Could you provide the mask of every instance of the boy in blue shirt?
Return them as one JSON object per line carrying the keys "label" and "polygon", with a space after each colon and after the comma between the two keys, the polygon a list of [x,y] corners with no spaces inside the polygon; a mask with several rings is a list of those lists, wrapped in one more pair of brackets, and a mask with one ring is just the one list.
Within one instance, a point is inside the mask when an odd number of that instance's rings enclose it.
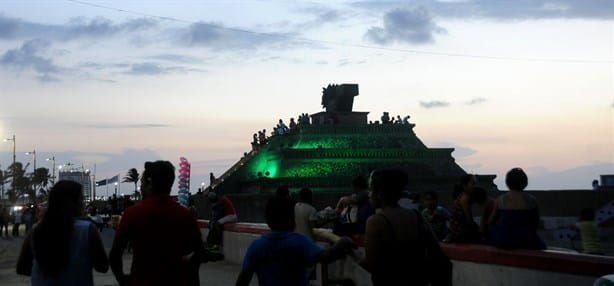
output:
{"label": "boy in blue shirt", "polygon": [[307,269],[319,262],[329,262],[340,258],[354,246],[353,242],[347,238],[342,238],[330,248],[324,250],[304,235],[294,232],[295,223],[294,216],[294,203],[289,197],[273,196],[267,203],[265,209],[265,216],[267,224],[270,228],[271,232],[263,235],[251,243],[244,257],[242,269],[237,280],[236,286],[249,285],[254,272],[258,278],[259,285],[263,286],[278,285],[286,285],[307,286],[309,281]]}

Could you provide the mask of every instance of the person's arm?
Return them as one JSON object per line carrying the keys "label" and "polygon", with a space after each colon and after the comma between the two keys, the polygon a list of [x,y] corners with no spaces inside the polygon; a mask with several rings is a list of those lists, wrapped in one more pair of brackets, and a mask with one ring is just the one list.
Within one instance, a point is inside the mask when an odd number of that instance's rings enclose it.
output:
{"label": "person's arm", "polygon": [[31,275],[32,265],[34,257],[33,256],[31,240],[32,240],[32,231],[26,237],[22,245],[21,251],[18,258],[16,266],[16,270],[17,274],[29,276]]}
{"label": "person's arm", "polygon": [[317,260],[320,262],[328,263],[342,258],[347,253],[352,249],[357,247],[351,239],[347,237],[341,237],[333,246],[322,251],[321,252]]}
{"label": "person's arm", "polygon": [[488,225],[492,225],[496,223],[499,218],[498,219],[498,215],[499,203],[500,197],[494,201],[491,213],[488,220]]}
{"label": "person's arm", "polygon": [[126,233],[126,216],[124,219],[120,221],[119,225],[117,228],[109,256],[110,267],[114,275],[120,286],[126,285],[129,279],[129,275],[126,275],[123,271],[123,265],[122,256],[128,244],[128,237]]}
{"label": "person's arm", "polygon": [[105,273],[109,270],[109,263],[100,234],[95,224],[93,223],[89,225],[89,249],[92,256],[92,261],[94,269],[98,272]]}
{"label": "person's arm", "polygon": [[250,245],[245,253],[243,260],[241,272],[239,273],[235,286],[245,286],[249,285],[253,276],[255,269],[254,261],[251,260],[254,254],[256,241],[253,241]]}
{"label": "person's arm", "polygon": [[463,194],[463,196],[461,199],[461,204],[462,210],[468,223],[469,223],[473,222],[473,218],[470,201],[469,200],[469,195],[465,194]]}
{"label": "person's arm", "polygon": [[381,247],[382,247],[380,238],[382,230],[381,231],[381,226],[384,222],[379,216],[375,215],[370,217],[367,221],[366,231],[365,236],[365,260],[359,264],[368,271],[371,272],[375,263],[382,261],[381,252],[382,254]]}

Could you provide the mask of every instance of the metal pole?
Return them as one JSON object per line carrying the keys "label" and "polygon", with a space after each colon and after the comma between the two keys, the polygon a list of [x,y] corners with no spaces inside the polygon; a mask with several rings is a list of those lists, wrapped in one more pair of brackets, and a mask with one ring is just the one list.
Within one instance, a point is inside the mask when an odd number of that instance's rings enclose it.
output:
{"label": "metal pole", "polygon": [[97,188],[96,183],[96,163],[94,164],[93,181],[92,183],[93,187],[93,199],[95,202],[96,198],[96,186]]}
{"label": "metal pole", "polygon": [[16,162],[16,141],[14,133],[12,137],[13,145],[13,164],[17,163]]}

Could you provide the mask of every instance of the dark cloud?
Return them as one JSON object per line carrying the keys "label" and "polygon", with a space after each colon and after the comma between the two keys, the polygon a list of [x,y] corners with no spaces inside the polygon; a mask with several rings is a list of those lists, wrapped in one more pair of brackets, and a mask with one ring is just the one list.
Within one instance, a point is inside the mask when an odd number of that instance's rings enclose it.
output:
{"label": "dark cloud", "polygon": [[0,39],[18,39],[41,38],[50,41],[60,40],[60,41],[77,39],[82,38],[103,38],[112,36],[126,32],[139,32],[148,29],[157,25],[159,21],[149,18],[141,18],[129,20],[121,23],[115,23],[108,19],[101,17],[97,17],[92,19],[82,18],[73,18],[64,25],[41,24],[4,16],[0,13]]}
{"label": "dark cloud", "polygon": [[123,72],[126,74],[135,75],[157,75],[175,73],[202,72],[203,70],[193,68],[179,67],[180,66],[167,67],[157,63],[151,62],[146,62],[142,63],[135,63],[130,65],[127,71]]}
{"label": "dark cloud", "polygon": [[163,124],[152,123],[136,124],[113,124],[101,123],[98,123],[94,124],[89,124],[84,127],[90,128],[105,129],[133,129],[154,128],[163,128],[168,127],[171,125]]}
{"label": "dark cloud", "polygon": [[192,56],[175,54],[162,54],[158,55],[155,55],[148,58],[159,60],[163,60],[166,61],[184,63],[200,63],[204,62],[200,58]]}
{"label": "dark cloud", "polygon": [[130,68],[126,73],[130,74],[141,75],[153,75],[164,74],[168,72],[168,70],[158,64],[149,62],[147,63],[141,63],[133,64]]}
{"label": "dark cloud", "polygon": [[19,71],[26,70],[34,70],[38,75],[39,80],[47,82],[60,80],[53,75],[59,74],[63,69],[53,63],[52,59],[42,56],[41,54],[46,52],[51,48],[51,44],[47,41],[40,39],[25,41],[21,47],[6,51],[0,58],[0,66],[14,69]]}
{"label": "dark cloud", "polygon": [[372,42],[383,45],[397,42],[406,43],[422,44],[434,42],[434,33],[445,33],[446,30],[438,26],[433,20],[427,9],[422,7],[413,10],[395,9],[386,13],[383,18],[383,27],[371,27],[364,35],[366,39]]}
{"label": "dark cloud", "polygon": [[294,42],[289,34],[269,33],[261,33],[244,30],[223,27],[221,24],[199,22],[191,25],[184,35],[183,40],[188,46],[200,46],[223,50],[253,50],[261,47],[274,48],[281,48],[290,46]]}
{"label": "dark cloud", "polygon": [[[347,14],[343,13],[338,10],[320,6],[317,7],[311,7],[299,10],[299,12],[308,14],[311,18],[309,20],[293,25],[293,30],[301,33],[307,30],[317,28],[322,26],[328,24],[339,22],[349,17]],[[288,26],[288,23],[282,23],[278,26],[283,27]]]}
{"label": "dark cloud", "polygon": [[467,157],[468,157],[479,152],[475,149],[468,147],[459,146],[453,143],[449,142],[436,142],[431,145],[436,148],[450,148],[450,147],[454,148],[453,156],[456,158]]}
{"label": "dark cloud", "polygon": [[17,36],[22,28],[23,23],[20,20],[13,18],[6,17],[2,14],[0,14],[0,38],[9,39],[11,39]]}
{"label": "dark cloud", "polygon": [[446,107],[450,105],[448,102],[435,100],[436,101],[420,101],[420,106],[424,108],[433,108]]}
{"label": "dark cloud", "polygon": [[467,105],[475,105],[480,104],[486,102],[486,99],[481,97],[477,97],[472,99],[471,100],[466,102]]}
{"label": "dark cloud", "polygon": [[[614,1],[608,0],[559,0],[555,1],[547,0],[526,0],[508,1],[484,0],[462,1],[445,1],[424,0],[420,1],[411,1],[416,5],[427,7],[436,16],[456,18],[470,18],[477,19],[481,18],[505,20],[548,19],[614,19]],[[378,11],[386,10],[398,7],[407,7],[407,2],[403,1],[363,1],[354,3],[354,7],[359,7],[373,11]]]}

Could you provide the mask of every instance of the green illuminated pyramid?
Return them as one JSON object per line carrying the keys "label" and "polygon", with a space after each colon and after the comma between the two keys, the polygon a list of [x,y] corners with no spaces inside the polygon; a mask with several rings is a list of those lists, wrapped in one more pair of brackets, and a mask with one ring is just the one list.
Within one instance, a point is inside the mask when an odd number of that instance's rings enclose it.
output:
{"label": "green illuminated pyramid", "polygon": [[[358,93],[358,85],[354,84],[330,85],[323,89],[322,103],[326,111],[310,115],[309,123],[300,123],[282,134],[272,135],[265,144],[257,146],[227,171],[212,183],[211,188],[221,193],[273,193],[278,186],[285,184],[294,190],[309,186],[314,192],[348,192],[353,178],[360,174],[366,176],[374,169],[394,167],[406,170],[410,178],[408,189],[416,191],[435,190],[451,190],[453,185],[465,171],[457,164],[452,156],[453,148],[428,148],[416,135],[413,130],[414,125],[406,121],[393,122],[383,118],[383,122],[370,123],[366,120],[368,112],[352,112],[353,99]],[[491,186],[494,175],[478,176],[482,185]]]}

